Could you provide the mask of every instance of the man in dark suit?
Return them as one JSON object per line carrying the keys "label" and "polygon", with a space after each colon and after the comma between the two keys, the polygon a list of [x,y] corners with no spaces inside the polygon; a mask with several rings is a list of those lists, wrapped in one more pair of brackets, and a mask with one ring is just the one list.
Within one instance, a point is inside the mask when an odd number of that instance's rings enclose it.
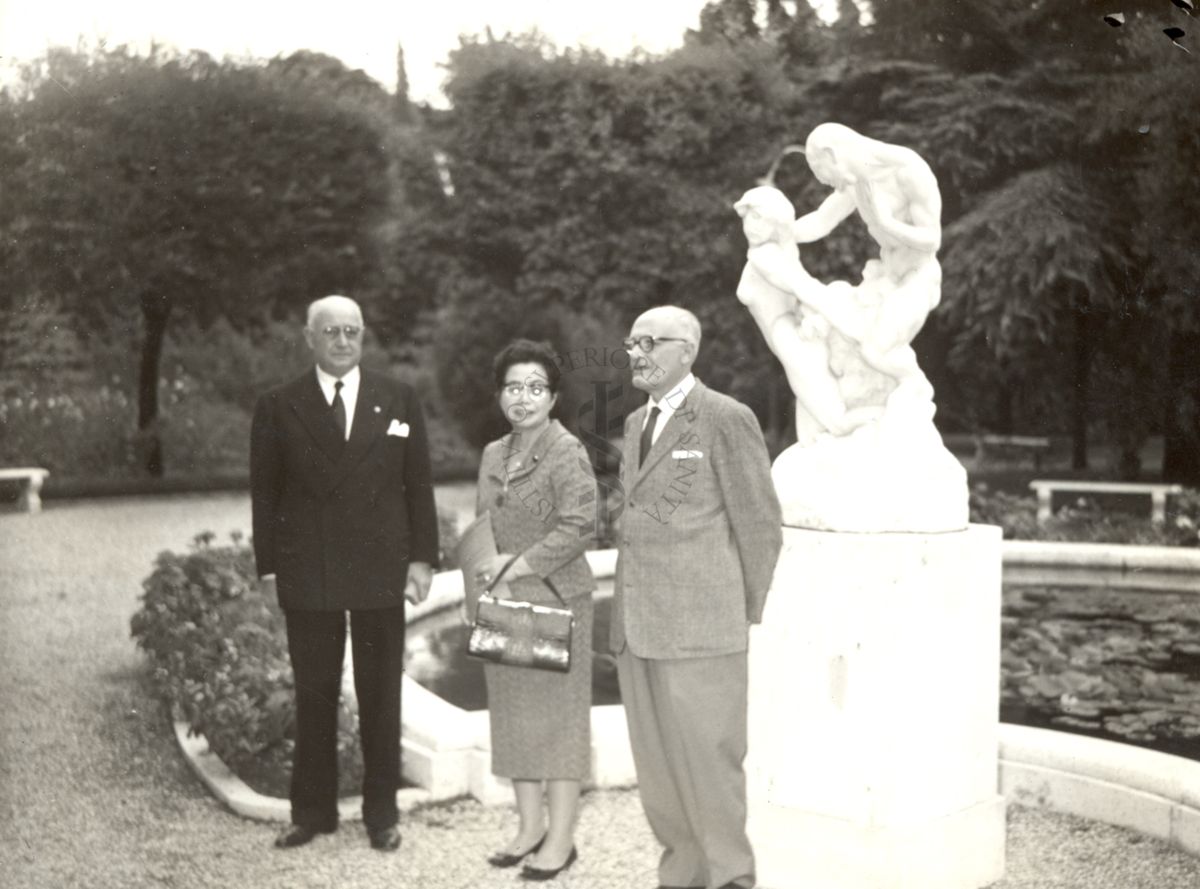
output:
{"label": "man in dark suit", "polygon": [[337,716],[348,612],[364,765],[363,818],[372,847],[389,852],[400,846],[396,792],[400,782],[400,697],[405,637],[404,599],[417,603],[427,596],[438,549],[437,520],[425,426],[419,402],[408,385],[359,368],[364,324],[359,305],[344,296],[328,296],[310,305],[304,335],[317,366],[297,379],[264,395],[256,406],[251,435],[251,482],[255,557],[259,575],[275,589],[285,616],[296,694],[296,738],[290,794],[292,825],[274,841],[281,848],[300,846],[337,828]]}
{"label": "man in dark suit", "polygon": [[771,479],[767,449],[757,420],[748,407],[703,385],[690,371],[702,338],[700,324],[691,311],[663,305],[638,316],[625,343],[630,355],[634,386],[650,394],[649,403],[633,412],[626,422],[621,478],[626,499],[619,526],[619,547],[611,637],[644,811],[663,849],[658,871],[661,889],[748,889],[754,885],[754,859],[747,835],[744,760],[747,748],[748,626],[760,622],[782,540],[781,512]]}

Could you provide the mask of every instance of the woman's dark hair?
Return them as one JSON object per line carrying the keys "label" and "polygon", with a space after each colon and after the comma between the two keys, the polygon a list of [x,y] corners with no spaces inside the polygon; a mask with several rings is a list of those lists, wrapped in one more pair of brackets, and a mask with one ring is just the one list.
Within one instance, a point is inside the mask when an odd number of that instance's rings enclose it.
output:
{"label": "woman's dark hair", "polygon": [[515,364],[524,363],[539,363],[545,371],[549,390],[553,395],[558,393],[561,375],[556,359],[556,354],[549,343],[545,341],[537,342],[522,338],[513,341],[504,347],[494,358],[493,365],[495,385],[498,392],[503,386],[508,369]]}

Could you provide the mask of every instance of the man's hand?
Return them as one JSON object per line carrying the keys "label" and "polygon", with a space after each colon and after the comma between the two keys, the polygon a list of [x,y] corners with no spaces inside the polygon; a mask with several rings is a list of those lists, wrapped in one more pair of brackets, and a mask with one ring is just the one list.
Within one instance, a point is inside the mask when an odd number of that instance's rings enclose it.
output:
{"label": "man's hand", "polygon": [[408,577],[405,590],[405,598],[415,605],[424,601],[428,596],[432,580],[432,571],[429,563],[421,562],[411,562],[408,569]]}
{"label": "man's hand", "polygon": [[276,574],[269,574],[261,577],[260,580],[264,594],[271,599],[277,599]]}

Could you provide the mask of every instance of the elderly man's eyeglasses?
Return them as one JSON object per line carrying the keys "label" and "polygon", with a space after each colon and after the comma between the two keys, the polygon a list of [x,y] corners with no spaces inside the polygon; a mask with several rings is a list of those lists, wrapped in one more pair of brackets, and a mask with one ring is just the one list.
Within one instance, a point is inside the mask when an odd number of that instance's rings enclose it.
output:
{"label": "elderly man's eyeglasses", "polygon": [[356,340],[363,334],[363,329],[361,326],[349,325],[329,325],[321,328],[320,331],[325,338],[331,342],[336,340],[340,334],[344,335],[347,340]]}
{"label": "elderly man's eyeglasses", "polygon": [[519,398],[525,391],[533,398],[540,398],[549,391],[548,386],[541,383],[532,383],[528,384],[517,382],[512,383],[507,383],[502,387],[502,391],[510,398]]}
{"label": "elderly man's eyeglasses", "polygon": [[685,338],[667,337],[656,337],[648,335],[644,335],[639,337],[633,337],[627,338],[622,341],[623,348],[627,351],[632,351],[636,345],[644,353],[648,353],[652,352],[656,345],[663,342],[691,342]]}

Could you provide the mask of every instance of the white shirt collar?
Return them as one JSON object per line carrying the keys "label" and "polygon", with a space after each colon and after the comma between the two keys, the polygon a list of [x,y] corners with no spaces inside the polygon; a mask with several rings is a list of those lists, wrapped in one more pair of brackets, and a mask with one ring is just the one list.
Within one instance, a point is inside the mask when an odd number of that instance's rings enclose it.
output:
{"label": "white shirt collar", "polygon": [[689,373],[677,386],[663,396],[661,400],[657,402],[650,398],[648,408],[659,407],[661,419],[667,419],[682,407],[697,381],[693,373]]}
{"label": "white shirt collar", "polygon": [[318,382],[328,403],[332,403],[335,393],[335,384],[340,380],[343,384],[342,393],[344,401],[356,397],[361,377],[360,369],[357,365],[340,378],[330,374],[317,365],[316,370]]}

